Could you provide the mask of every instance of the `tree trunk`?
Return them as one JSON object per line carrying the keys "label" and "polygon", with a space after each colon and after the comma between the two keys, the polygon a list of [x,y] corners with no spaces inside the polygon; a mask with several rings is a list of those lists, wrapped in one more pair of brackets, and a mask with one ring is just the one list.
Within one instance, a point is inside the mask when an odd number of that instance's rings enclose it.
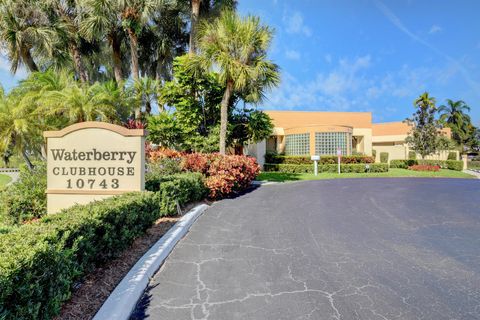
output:
{"label": "tree trunk", "polygon": [[200,7],[201,0],[191,0],[192,9],[191,14],[191,27],[189,43],[189,54],[194,54],[196,51],[196,34],[197,30]]}
{"label": "tree trunk", "polygon": [[77,46],[75,46],[77,45],[72,43],[70,46],[70,51],[71,49],[72,56],[74,63],[75,68],[79,76],[81,82],[86,84],[89,80],[88,75],[84,66],[81,58],[81,54]]}
{"label": "tree trunk", "polygon": [[35,72],[39,71],[38,67],[31,56],[30,49],[24,48],[21,53],[22,55],[22,59],[26,66],[29,68],[30,72]]}
{"label": "tree trunk", "polygon": [[113,66],[115,79],[117,83],[120,83],[123,79],[122,67],[121,46],[120,39],[119,41],[118,36],[115,31],[112,31],[110,35],[110,39],[111,43],[112,51]]}
{"label": "tree trunk", "polygon": [[127,30],[129,37],[130,42],[131,58],[131,71],[133,80],[138,80],[139,78],[139,71],[138,50],[138,41],[137,36],[134,31],[130,28],[127,29]]}
{"label": "tree trunk", "polygon": [[[139,79],[139,71],[138,50],[138,40],[137,36],[134,31],[130,28],[127,29],[130,41],[131,61],[131,69],[132,77],[134,81]],[[135,119],[139,120],[141,117],[141,109],[138,105],[135,109]]]}
{"label": "tree trunk", "polygon": [[228,114],[228,108],[233,90],[233,81],[229,80],[228,79],[227,84],[221,103],[221,111],[220,134],[220,144],[219,142],[220,154],[226,155],[226,138],[227,134]]}
{"label": "tree trunk", "polygon": [[25,150],[22,150],[22,155],[30,171],[32,171],[34,167],[32,163],[28,157],[27,152],[26,154]]}

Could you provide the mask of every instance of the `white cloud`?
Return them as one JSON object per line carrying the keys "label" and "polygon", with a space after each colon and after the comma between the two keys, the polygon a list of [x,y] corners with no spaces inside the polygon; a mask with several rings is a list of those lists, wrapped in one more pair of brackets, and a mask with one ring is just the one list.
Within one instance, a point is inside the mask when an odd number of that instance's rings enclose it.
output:
{"label": "white cloud", "polygon": [[297,11],[296,10],[293,14],[289,15],[285,14],[283,18],[283,22],[285,23],[286,32],[290,34],[302,34],[308,37],[312,35],[312,30],[307,26],[304,23],[303,17],[301,13]]}
{"label": "white cloud", "polygon": [[299,52],[295,50],[287,50],[285,53],[286,58],[290,59],[291,60],[299,60],[301,56]]}
{"label": "white cloud", "polygon": [[434,34],[439,32],[443,30],[443,28],[437,25],[432,25],[428,33],[430,34]]}

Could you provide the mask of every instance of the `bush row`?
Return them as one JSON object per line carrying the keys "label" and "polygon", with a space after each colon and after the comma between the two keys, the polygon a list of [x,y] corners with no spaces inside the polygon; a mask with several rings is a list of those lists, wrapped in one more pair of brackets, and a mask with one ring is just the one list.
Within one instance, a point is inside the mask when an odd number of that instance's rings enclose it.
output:
{"label": "bush row", "polygon": [[418,160],[411,159],[407,160],[390,160],[390,168],[399,168],[406,169],[412,166],[417,165],[422,165],[437,166],[443,169],[447,169],[459,171],[463,171],[463,162],[459,160]]}
{"label": "bush row", "polygon": [[82,206],[75,206],[54,215],[49,215],[31,223],[0,233],[0,309],[0,319],[49,319],[58,314],[63,302],[69,299],[72,287],[82,276],[96,265],[114,257],[125,249],[161,216],[176,214],[178,206],[203,199],[207,192],[201,173],[187,173],[163,177],[148,175],[146,182],[147,188],[156,192],[140,192],[127,194],[95,202]]}
{"label": "bush row", "polygon": [[166,149],[153,151],[149,155],[150,165],[156,170],[160,170],[163,175],[167,168],[169,172],[174,171],[175,163],[178,164],[179,171],[193,172],[202,173],[205,177],[204,182],[209,191],[208,196],[212,199],[219,199],[242,191],[249,187],[261,170],[255,159],[251,157],[238,155],[222,155],[217,153],[213,154],[194,153],[188,154]]}
{"label": "bush row", "polygon": [[[296,165],[307,164],[312,164],[311,156],[287,156],[283,155],[271,154],[267,153],[265,156],[265,162],[273,164],[292,164]],[[341,163],[346,164],[371,163],[375,163],[375,158],[370,156],[360,155],[353,155],[349,156],[343,156],[341,159]],[[321,156],[319,163],[322,164],[336,164],[338,160],[337,156]]]}
{"label": "bush row", "polygon": [[207,196],[208,192],[207,188],[205,187],[203,174],[197,173],[186,173],[164,176],[153,173],[146,174],[145,186],[146,190],[158,192],[160,196],[160,204],[159,202],[160,211],[165,215],[176,215],[178,212],[178,206],[183,206],[189,202],[202,200]]}
{"label": "bush row", "polygon": [[[280,164],[264,164],[264,170],[272,172],[295,173],[313,173],[314,169],[312,164],[308,165]],[[365,164],[341,164],[340,169],[341,173],[347,173],[351,172],[353,173],[376,172],[388,172],[388,164],[376,164],[369,164],[368,170]],[[338,165],[334,164],[323,164],[318,166],[318,172],[329,172],[333,173],[338,171]]]}

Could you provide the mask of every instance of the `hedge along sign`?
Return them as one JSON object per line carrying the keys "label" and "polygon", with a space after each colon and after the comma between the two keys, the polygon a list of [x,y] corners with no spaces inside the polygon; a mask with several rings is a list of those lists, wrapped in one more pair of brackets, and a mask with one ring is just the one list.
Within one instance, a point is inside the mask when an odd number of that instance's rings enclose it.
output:
{"label": "hedge along sign", "polygon": [[144,141],[146,133],[144,129],[129,129],[116,125],[100,122],[83,122],[65,128],[59,131],[48,131],[43,133],[47,141],[47,206],[48,213],[55,213],[74,204],[81,204],[128,192],[144,190],[145,162]]}

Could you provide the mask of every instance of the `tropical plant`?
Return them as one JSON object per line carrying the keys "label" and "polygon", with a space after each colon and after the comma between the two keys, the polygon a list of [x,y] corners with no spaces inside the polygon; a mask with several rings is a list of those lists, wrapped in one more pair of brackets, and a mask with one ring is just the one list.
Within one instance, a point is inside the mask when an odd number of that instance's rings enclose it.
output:
{"label": "tropical plant", "polygon": [[406,122],[410,124],[412,128],[406,140],[407,143],[410,144],[411,148],[421,155],[422,159],[426,156],[434,153],[438,150],[439,144],[439,137],[440,135],[438,121],[434,118],[437,111],[435,104],[435,98],[429,96],[429,95],[426,91],[414,101],[414,105],[417,111],[413,114],[412,118],[406,119]]}
{"label": "tropical plant", "polygon": [[[221,154],[226,154],[226,149],[228,114],[228,110],[232,97],[236,93],[242,93],[255,85],[255,91],[261,92],[279,84],[279,77],[278,66],[266,58],[266,52],[271,42],[273,32],[270,27],[261,24],[260,19],[254,16],[241,17],[232,11],[224,11],[219,18],[213,21],[204,20],[199,26],[197,43],[200,54],[192,56],[189,60],[189,69],[197,74],[203,70],[218,70],[220,84],[225,86],[224,92],[221,104],[220,138],[219,147]],[[257,98],[263,95],[256,94]]]}
{"label": "tropical plant", "polygon": [[159,81],[153,79],[148,77],[143,77],[138,79],[133,82],[133,93],[136,106],[136,119],[140,118],[140,114],[143,107],[147,115],[150,115],[152,111],[152,106],[157,104],[157,94],[159,90],[160,86]]}
{"label": "tropical plant", "polygon": [[470,111],[470,107],[462,100],[454,101],[450,99],[447,99],[447,104],[443,105],[438,108],[438,112],[440,115],[439,119],[441,123],[448,127],[452,130],[452,138],[460,145],[463,153],[463,147],[467,137],[465,136],[468,132],[468,127],[471,122],[470,118],[466,113]]}
{"label": "tropical plant", "polygon": [[25,65],[30,72],[38,71],[39,68],[33,57],[35,53],[38,54],[50,55],[52,52],[52,46],[56,41],[56,35],[49,26],[47,15],[32,1],[25,0],[21,1],[9,0],[0,1],[0,40],[2,47],[6,49],[7,54],[11,64],[11,69],[12,73],[16,73],[20,65]]}

